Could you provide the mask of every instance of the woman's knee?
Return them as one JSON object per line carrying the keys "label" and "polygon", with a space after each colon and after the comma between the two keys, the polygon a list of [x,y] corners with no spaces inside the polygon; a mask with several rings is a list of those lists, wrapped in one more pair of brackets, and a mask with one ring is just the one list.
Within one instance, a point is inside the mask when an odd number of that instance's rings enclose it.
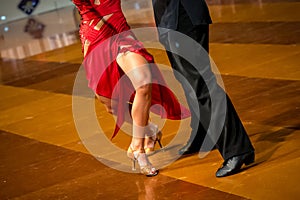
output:
{"label": "woman's knee", "polygon": [[137,88],[136,89],[136,93],[138,93],[138,94],[143,96],[151,98],[149,97],[151,97],[152,89],[152,85],[150,84],[146,84],[141,86]]}
{"label": "woman's knee", "polygon": [[143,66],[145,67],[141,67],[134,69],[129,73],[128,72],[128,77],[130,78],[135,89],[142,88],[144,90],[150,89],[149,88],[150,83],[151,85],[152,79],[151,74],[148,66]]}

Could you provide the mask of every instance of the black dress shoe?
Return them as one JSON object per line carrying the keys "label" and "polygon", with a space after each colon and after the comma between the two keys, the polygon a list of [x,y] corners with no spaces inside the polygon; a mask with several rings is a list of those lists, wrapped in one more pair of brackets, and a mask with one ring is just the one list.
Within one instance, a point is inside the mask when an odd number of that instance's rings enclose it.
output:
{"label": "black dress shoe", "polygon": [[247,153],[237,156],[235,156],[226,160],[225,161],[222,166],[222,167],[219,168],[216,173],[216,177],[223,177],[231,175],[237,173],[241,168],[243,164],[248,165],[254,162],[255,158],[255,154],[252,150],[252,152]]}
{"label": "black dress shoe", "polygon": [[188,155],[198,153],[200,149],[200,145],[196,145],[192,143],[191,145],[191,143],[187,143],[187,144],[180,149],[179,148],[178,154],[181,155]]}

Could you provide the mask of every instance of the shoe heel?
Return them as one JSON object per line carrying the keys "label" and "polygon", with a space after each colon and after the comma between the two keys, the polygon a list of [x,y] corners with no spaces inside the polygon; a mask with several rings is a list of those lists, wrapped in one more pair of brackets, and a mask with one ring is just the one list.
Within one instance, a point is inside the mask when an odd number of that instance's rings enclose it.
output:
{"label": "shoe heel", "polygon": [[[141,152],[132,150],[132,149],[130,146],[127,152],[127,156],[132,160],[132,171],[136,171],[136,162],[139,164],[140,168],[140,172],[145,175],[151,177],[151,176],[155,176],[158,174],[158,170],[155,169],[149,161],[146,154]],[[141,165],[142,164],[144,165]]]}
{"label": "shoe heel", "polygon": [[160,140],[157,140],[158,143],[161,149],[163,148],[163,145],[162,145]]}
{"label": "shoe heel", "polygon": [[161,144],[162,133],[160,130],[157,134],[157,141],[161,149],[163,148],[162,142]]}
{"label": "shoe heel", "polygon": [[249,165],[255,161],[255,155],[256,154],[252,153],[246,157],[244,163],[246,164],[244,165]]}
{"label": "shoe heel", "polygon": [[129,147],[127,151],[127,155],[128,157],[132,162],[132,171],[136,171],[136,159],[134,155],[134,153],[131,147]]}
{"label": "shoe heel", "polygon": [[132,171],[136,171],[136,160],[134,159],[132,159]]}

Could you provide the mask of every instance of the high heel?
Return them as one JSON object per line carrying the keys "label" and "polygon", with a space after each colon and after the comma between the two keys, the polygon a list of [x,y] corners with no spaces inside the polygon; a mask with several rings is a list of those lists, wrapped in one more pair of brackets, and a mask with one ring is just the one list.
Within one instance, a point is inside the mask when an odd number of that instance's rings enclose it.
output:
{"label": "high heel", "polygon": [[[159,130],[157,125],[150,122],[148,125],[149,127],[149,132],[146,133],[145,141],[145,147],[144,147],[146,155],[147,154],[149,154],[155,151],[154,150],[156,142],[158,142],[160,148],[163,148],[161,141],[162,137],[162,132]],[[151,141],[152,144],[149,145],[149,141]]]}
{"label": "high heel", "polygon": [[135,171],[136,171],[136,163],[137,161],[140,167],[140,172],[145,175],[149,177],[155,176],[158,174],[158,170],[155,169],[152,165],[148,159],[147,155],[145,153],[141,152],[138,150],[133,150],[131,146],[128,148],[127,155],[132,161],[132,170]]}

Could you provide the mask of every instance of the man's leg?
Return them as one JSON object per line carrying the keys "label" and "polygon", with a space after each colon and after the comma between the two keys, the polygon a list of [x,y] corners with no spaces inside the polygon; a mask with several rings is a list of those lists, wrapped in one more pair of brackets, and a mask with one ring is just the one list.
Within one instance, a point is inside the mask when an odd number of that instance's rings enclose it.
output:
{"label": "man's leg", "polygon": [[[167,52],[170,61],[173,69],[182,76],[178,76],[174,73],[178,81],[182,84],[191,113],[191,126],[192,130],[190,138],[186,145],[178,152],[181,154],[187,154],[200,152],[199,151],[206,134],[206,132],[210,122],[210,104],[211,102],[208,88],[204,80],[198,70],[189,62],[176,53]],[[200,65],[209,65],[208,47],[209,37],[209,25],[205,24],[197,26],[193,25],[189,17],[182,6],[180,5],[177,31],[184,34],[188,37],[190,37],[203,47],[198,51],[202,51],[201,55],[196,53],[192,59],[197,61]],[[177,44],[180,50],[184,49],[185,41],[180,41],[170,33],[169,33],[165,43],[168,49],[175,49]],[[211,67],[204,66],[202,72],[213,77],[208,79],[214,79],[214,75],[211,71]],[[190,96],[192,92],[195,94],[194,98]],[[193,47],[187,49],[193,51],[194,51]]]}
{"label": "man's leg", "polygon": [[[230,99],[222,88],[218,85],[213,73],[211,72],[211,68],[206,66],[209,65],[209,57],[199,51],[199,55],[195,55],[195,58],[201,62],[200,67],[201,74],[198,73],[197,69],[184,59],[178,55],[173,53],[168,53],[173,69],[179,72],[188,82],[194,91],[196,95],[199,107],[200,114],[194,112],[193,100],[188,100],[192,115],[192,121],[191,125],[193,130],[191,136],[191,140],[179,153],[183,154],[188,153],[193,153],[199,149],[210,124],[211,116],[215,123],[223,120],[218,120],[218,118],[224,117],[224,124],[220,124],[221,128],[221,132],[210,131],[209,135],[216,144],[217,147],[225,161],[222,167],[218,170],[216,175],[220,177],[236,173],[244,163],[248,164],[254,161],[254,149],[246,132],[234,108]],[[178,27],[178,31],[194,39],[194,40],[208,51],[208,25],[193,26],[182,6],[180,7],[180,15]],[[170,49],[176,49],[176,45],[181,48],[185,45],[180,43],[180,41],[176,41],[176,38],[172,38],[172,34],[169,34],[167,45]],[[190,99],[189,90],[186,82],[177,78],[182,83],[187,99]],[[213,105],[215,108],[213,109],[210,94],[219,97],[220,101]],[[189,54],[195,54],[195,49],[198,54],[197,48],[191,47],[192,51]],[[217,113],[220,111],[216,108],[226,108],[224,113]],[[233,161],[234,165],[230,166],[228,161]],[[195,124],[199,125],[197,130]]]}

